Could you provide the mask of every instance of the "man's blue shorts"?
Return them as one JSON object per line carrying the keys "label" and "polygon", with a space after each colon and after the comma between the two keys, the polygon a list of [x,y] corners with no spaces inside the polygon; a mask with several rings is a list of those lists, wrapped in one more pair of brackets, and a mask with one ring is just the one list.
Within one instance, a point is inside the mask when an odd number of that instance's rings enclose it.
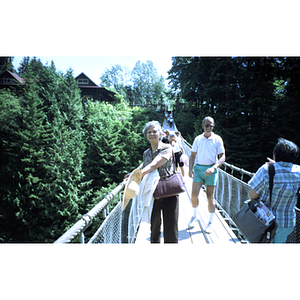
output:
{"label": "man's blue shorts", "polygon": [[210,165],[198,165],[198,164],[194,166],[194,175],[193,182],[199,182],[205,184],[205,185],[216,186],[218,177],[218,173],[217,170],[209,177],[204,174],[206,170],[214,166],[214,164]]}

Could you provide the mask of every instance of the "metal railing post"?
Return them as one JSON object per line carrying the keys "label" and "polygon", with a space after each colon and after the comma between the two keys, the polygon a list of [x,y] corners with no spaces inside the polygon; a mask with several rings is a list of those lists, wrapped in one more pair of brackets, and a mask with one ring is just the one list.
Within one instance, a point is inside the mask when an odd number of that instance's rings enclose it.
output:
{"label": "metal railing post", "polygon": [[85,243],[85,239],[84,232],[82,232],[81,235],[80,239],[80,243],[83,244]]}

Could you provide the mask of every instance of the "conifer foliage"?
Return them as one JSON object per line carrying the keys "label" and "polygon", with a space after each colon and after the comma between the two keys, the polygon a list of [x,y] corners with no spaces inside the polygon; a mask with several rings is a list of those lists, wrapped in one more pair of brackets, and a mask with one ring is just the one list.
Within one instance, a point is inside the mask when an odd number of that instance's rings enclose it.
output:
{"label": "conifer foliage", "polygon": [[[80,121],[84,115],[79,92],[74,78],[69,71],[66,75],[56,72],[54,66],[43,66],[37,59],[25,60],[22,66],[22,77],[26,79],[27,84],[18,90],[18,95],[12,96],[9,91],[2,93],[0,103],[4,106],[1,121],[1,151],[6,163],[1,165],[1,174],[7,178],[0,183],[2,196],[0,221],[1,225],[1,240],[5,242],[49,242],[54,240],[78,218],[80,206],[84,201],[86,195],[82,193],[80,187],[86,184],[83,179],[82,160],[85,150]],[[11,126],[5,125],[5,117],[11,121]],[[14,108],[10,110],[8,104],[9,99],[13,99],[10,105]]]}
{"label": "conifer foliage", "polygon": [[86,114],[84,124],[86,147],[83,170],[87,179],[93,181],[92,186],[97,190],[104,186],[117,182],[121,182],[125,174],[130,172],[142,162],[143,151],[148,147],[146,138],[142,135],[142,130],[147,121],[159,117],[157,113],[152,111],[143,111],[139,108],[129,109],[125,101],[115,105],[101,102],[89,102],[86,108]]}
{"label": "conifer foliage", "polygon": [[[58,238],[117,185],[124,180],[124,175],[140,165],[143,152],[148,146],[146,138],[141,133],[146,122],[153,119],[161,121],[157,112],[138,109],[130,109],[120,96],[114,105],[90,101],[83,106],[78,86],[71,69],[64,74],[56,70],[54,63],[44,66],[39,59],[25,57],[19,67],[18,74],[26,80],[26,84],[18,87],[17,91],[4,90],[0,91],[0,227],[0,242],[53,242]],[[93,222],[92,226],[88,229],[87,236],[100,225]],[[96,221],[101,222],[103,218],[98,216]],[[116,205],[118,199],[110,205]]]}
{"label": "conifer foliage", "polygon": [[[223,138],[226,150],[226,161],[254,173],[266,160],[266,158],[272,156],[272,150],[279,136],[293,141],[300,146],[299,132],[300,128],[299,123],[299,84],[299,58],[293,57],[172,57],[172,67],[168,72],[173,92],[178,94],[187,103],[189,108],[187,112],[182,112],[175,116],[177,127],[184,133],[187,127],[186,119],[190,120],[194,128],[184,135],[192,143],[196,135],[202,133],[201,122],[206,115],[215,118],[215,132]],[[194,118],[189,115],[193,114]]]}

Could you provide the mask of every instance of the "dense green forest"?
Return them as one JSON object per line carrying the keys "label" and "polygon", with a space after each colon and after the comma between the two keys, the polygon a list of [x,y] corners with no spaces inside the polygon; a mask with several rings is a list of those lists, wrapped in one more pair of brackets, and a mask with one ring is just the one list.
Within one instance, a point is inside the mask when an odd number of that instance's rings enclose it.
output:
{"label": "dense green forest", "polygon": [[1,197],[0,208],[0,242],[53,242],[118,184],[123,180],[125,174],[131,171],[141,163],[143,150],[147,149],[147,142],[141,132],[147,120],[157,119],[161,122],[164,118],[155,111],[147,111],[136,108],[130,109],[121,97],[117,97],[114,105],[106,103],[90,102],[83,106],[79,88],[71,70],[64,74],[57,71],[54,65],[44,66],[39,59],[25,58],[18,71],[19,75],[26,79],[26,83],[13,92],[6,90],[0,90],[0,130],[1,134],[0,153],[0,193]]}
{"label": "dense green forest", "polygon": [[183,136],[191,143],[194,137],[202,132],[201,123],[202,119],[208,115],[213,117],[216,123],[214,131],[223,138],[226,150],[226,161],[254,173],[259,166],[265,162],[267,157],[272,157],[272,151],[279,137],[291,140],[300,146],[300,85],[300,58],[294,57],[173,57],[171,70],[169,72],[169,77],[173,93],[177,93],[185,104],[186,110],[180,110],[175,116],[175,121]]}
{"label": "dense green forest", "polygon": [[[163,113],[137,108],[129,108],[130,99],[119,93],[114,104],[102,103],[91,101],[83,105],[78,86],[71,69],[64,74],[56,70],[54,63],[45,66],[37,59],[25,58],[16,72],[26,80],[26,84],[18,86],[17,90],[0,90],[0,229],[0,242],[53,242],[98,202],[122,180],[125,174],[133,170],[142,161],[142,153],[149,146],[141,131],[148,120],[163,121]],[[295,57],[220,57],[172,57],[172,67],[169,72],[170,90],[164,90],[164,95],[174,102],[175,123],[185,139],[192,144],[194,137],[202,132],[201,123],[203,118],[208,115],[213,117],[216,123],[215,130],[224,140],[227,156],[227,162],[253,172],[272,155],[272,150],[278,138],[283,137],[291,140],[300,145],[299,129],[300,98],[299,100],[300,59]],[[144,103],[147,96],[142,96]],[[127,89],[118,87],[121,91]],[[10,60],[8,66],[12,66]]]}

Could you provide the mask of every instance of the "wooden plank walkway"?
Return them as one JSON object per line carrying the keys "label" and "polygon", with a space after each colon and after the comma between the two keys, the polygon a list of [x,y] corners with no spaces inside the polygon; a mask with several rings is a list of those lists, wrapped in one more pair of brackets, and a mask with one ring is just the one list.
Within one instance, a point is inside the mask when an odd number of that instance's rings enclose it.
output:
{"label": "wooden plank walkway", "polygon": [[[195,222],[194,227],[195,228],[189,229],[187,225],[193,213],[190,197],[192,185],[192,179],[188,177],[188,169],[185,167],[185,185],[188,192],[180,194],[179,199],[179,218],[178,222],[179,236],[179,244],[231,244],[240,243],[237,237],[224,220],[220,213],[216,209],[216,214],[213,223],[213,230],[211,234],[207,234],[203,232],[208,221],[208,212],[206,196],[204,190],[202,189],[199,196],[199,200],[198,213],[201,218],[201,222]],[[146,222],[141,222],[135,244],[150,244],[150,225]],[[163,244],[163,233],[162,231],[161,244]]]}

